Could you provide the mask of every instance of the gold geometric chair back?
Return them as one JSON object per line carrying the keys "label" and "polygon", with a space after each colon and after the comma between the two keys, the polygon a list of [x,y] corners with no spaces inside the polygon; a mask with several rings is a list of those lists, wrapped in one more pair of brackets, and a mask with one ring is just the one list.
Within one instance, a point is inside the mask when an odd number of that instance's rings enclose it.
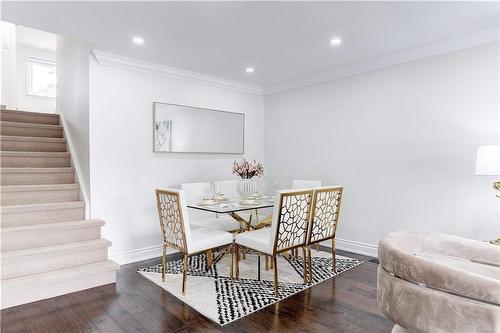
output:
{"label": "gold geometric chair back", "polygon": [[335,186],[333,187],[324,187],[315,189],[312,202],[311,219],[307,240],[307,244],[315,243],[324,240],[334,238],[336,233],[343,191],[343,186]]}
{"label": "gold geometric chair back", "polygon": [[190,240],[190,228],[186,213],[187,209],[183,191],[175,189],[169,189],[165,190],[156,190],[157,205],[161,231],[163,238],[165,244],[179,250],[184,253],[188,253],[188,247]]}
{"label": "gold geometric chair back", "polygon": [[313,194],[313,189],[308,190],[287,190],[278,192],[277,204],[273,214],[273,219],[271,225],[272,230],[271,235],[271,244],[274,244],[274,254],[286,251],[298,247],[304,246],[307,239],[307,234]]}

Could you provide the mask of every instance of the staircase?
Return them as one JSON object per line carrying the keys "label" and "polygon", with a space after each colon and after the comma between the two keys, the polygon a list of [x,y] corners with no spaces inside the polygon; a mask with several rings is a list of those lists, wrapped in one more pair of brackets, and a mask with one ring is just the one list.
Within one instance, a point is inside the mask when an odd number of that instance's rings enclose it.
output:
{"label": "staircase", "polygon": [[0,110],[0,205],[1,269],[1,309],[115,282],[118,265],[107,258],[108,247],[112,244],[101,237],[101,228],[105,222],[101,220],[85,220],[85,207],[67,146],[63,128],[60,124],[59,115],[6,110]]}

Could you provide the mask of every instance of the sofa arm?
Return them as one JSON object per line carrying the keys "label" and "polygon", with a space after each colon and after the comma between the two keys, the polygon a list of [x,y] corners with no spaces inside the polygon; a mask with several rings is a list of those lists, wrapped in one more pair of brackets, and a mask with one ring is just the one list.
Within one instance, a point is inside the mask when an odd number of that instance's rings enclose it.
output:
{"label": "sofa arm", "polygon": [[377,274],[377,301],[380,309],[389,319],[413,333],[496,333],[500,331],[500,307],[495,305],[485,303],[438,291],[400,279],[386,272],[380,265]]}

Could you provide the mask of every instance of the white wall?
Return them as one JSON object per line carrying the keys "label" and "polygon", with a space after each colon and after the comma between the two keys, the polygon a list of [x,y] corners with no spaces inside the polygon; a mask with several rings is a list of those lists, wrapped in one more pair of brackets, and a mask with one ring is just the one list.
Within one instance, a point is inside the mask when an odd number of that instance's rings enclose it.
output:
{"label": "white wall", "polygon": [[16,98],[16,61],[16,25],[9,23],[0,21],[1,61],[0,72],[1,80],[0,99],[0,103],[10,109],[14,109],[17,107]]}
{"label": "white wall", "polygon": [[110,256],[120,263],[161,255],[161,237],[155,203],[154,189],[178,185],[184,182],[207,181],[232,178],[231,171],[232,161],[242,155],[224,155],[153,153],[153,105],[155,101],[237,112],[246,114],[245,146],[245,157],[262,160],[264,156],[264,113],[262,96],[148,74],[101,65],[92,59],[90,65],[90,136],[92,217],[104,219],[103,237],[113,241]]}
{"label": "white wall", "polygon": [[65,130],[72,153],[72,156],[83,194],[88,206],[90,198],[90,161],[89,118],[89,61],[91,45],[65,37],[57,36],[57,79],[58,79],[56,100],[57,104],[57,112],[62,115]]}
{"label": "white wall", "polygon": [[56,52],[38,48],[22,44],[17,44],[17,59],[16,63],[17,71],[17,109],[22,110],[36,112],[54,113],[56,106],[56,102],[55,98],[33,96],[27,95],[26,76],[26,62],[27,56],[32,56],[41,59],[55,61],[56,59]]}
{"label": "white wall", "polygon": [[337,243],[339,247],[374,254],[378,241],[383,235],[395,230],[412,229],[449,233],[481,240],[497,238],[500,230],[496,198],[490,189],[493,179],[474,175],[476,146],[497,142],[499,130],[499,43],[493,43],[374,71],[265,97],[265,109],[266,165],[271,177],[283,181],[294,179],[321,179],[327,184],[341,184],[345,186]]}

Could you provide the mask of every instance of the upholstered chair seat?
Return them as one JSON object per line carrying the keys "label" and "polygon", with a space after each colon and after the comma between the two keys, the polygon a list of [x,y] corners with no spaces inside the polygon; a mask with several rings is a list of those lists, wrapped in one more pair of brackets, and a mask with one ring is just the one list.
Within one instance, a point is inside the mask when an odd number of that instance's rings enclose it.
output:
{"label": "upholstered chair seat", "polygon": [[201,252],[206,250],[220,247],[225,246],[233,242],[233,235],[230,233],[218,230],[198,228],[190,231],[190,240],[187,245],[188,245],[188,254],[193,254]]}
{"label": "upholstered chair seat", "polygon": [[396,324],[392,332],[433,333],[451,333],[456,332],[479,333],[500,332],[500,247],[487,243],[444,234],[404,231],[390,233],[379,242],[378,294],[378,304],[383,313]]}
{"label": "upholstered chair seat", "polygon": [[265,228],[261,229],[255,230],[249,232],[245,232],[237,235],[235,241],[242,246],[256,250],[264,254],[272,255],[273,249],[274,241],[271,240],[271,228]]}

